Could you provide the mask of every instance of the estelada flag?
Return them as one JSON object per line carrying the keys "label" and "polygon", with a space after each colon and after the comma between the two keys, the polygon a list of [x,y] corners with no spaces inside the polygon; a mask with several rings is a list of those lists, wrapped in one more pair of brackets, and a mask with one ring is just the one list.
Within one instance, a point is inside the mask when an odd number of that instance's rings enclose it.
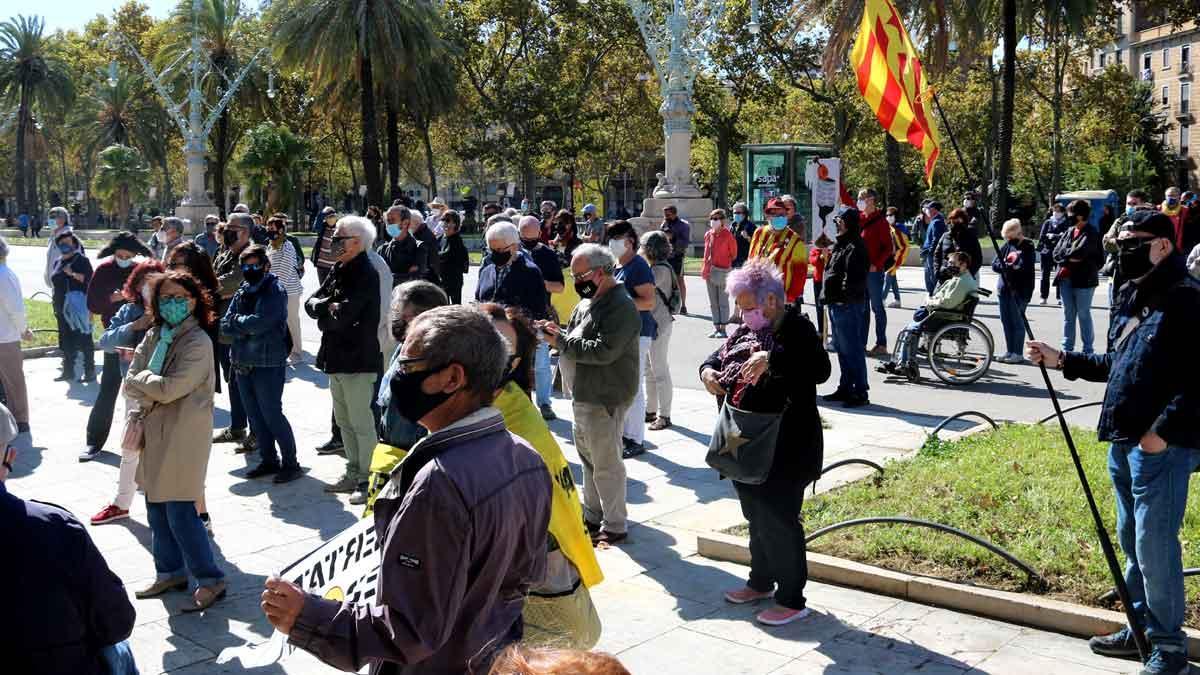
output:
{"label": "estelada flag", "polygon": [[909,143],[920,150],[925,160],[924,170],[927,181],[932,185],[932,174],[941,149],[936,129],[927,113],[925,104],[931,94],[921,62],[895,7],[890,0],[866,0],[859,33],[851,54],[851,62],[855,68],[860,92],[873,110],[884,129],[898,141]]}

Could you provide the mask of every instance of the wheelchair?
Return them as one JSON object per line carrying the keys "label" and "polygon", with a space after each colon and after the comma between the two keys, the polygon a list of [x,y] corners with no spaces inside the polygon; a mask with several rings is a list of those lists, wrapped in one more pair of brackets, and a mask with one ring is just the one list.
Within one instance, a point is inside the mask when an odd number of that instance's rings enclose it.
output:
{"label": "wheelchair", "polygon": [[[984,323],[973,316],[980,297],[991,296],[991,291],[979,288],[961,308],[953,311],[936,310],[920,320],[917,328],[903,328],[895,343],[892,358],[897,372],[913,382],[920,381],[918,362],[923,355],[936,377],[949,385],[968,385],[985,375],[990,366],[994,349],[994,337]],[[907,363],[901,360],[902,349],[907,342],[909,346]],[[918,347],[922,339],[926,340],[924,355]]]}

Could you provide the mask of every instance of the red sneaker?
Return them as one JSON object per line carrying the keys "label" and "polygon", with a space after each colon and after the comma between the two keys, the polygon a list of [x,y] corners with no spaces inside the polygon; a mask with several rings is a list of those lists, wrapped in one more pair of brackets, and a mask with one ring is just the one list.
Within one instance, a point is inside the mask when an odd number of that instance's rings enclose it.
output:
{"label": "red sneaker", "polygon": [[129,517],[129,511],[110,504],[90,519],[91,525],[100,525]]}
{"label": "red sneaker", "polygon": [[811,610],[807,608],[796,610],[777,605],[760,613],[755,618],[760,623],[770,626],[782,626],[809,616]]}
{"label": "red sneaker", "polygon": [[748,587],[743,588],[724,592],[723,596],[726,601],[735,604],[745,604],[772,597],[775,591],[761,592]]}

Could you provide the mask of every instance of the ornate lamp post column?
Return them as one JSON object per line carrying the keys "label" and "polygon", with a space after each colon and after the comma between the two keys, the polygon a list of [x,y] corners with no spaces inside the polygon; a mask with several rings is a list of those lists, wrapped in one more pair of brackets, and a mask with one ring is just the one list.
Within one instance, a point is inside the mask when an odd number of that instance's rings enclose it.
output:
{"label": "ornate lamp post column", "polygon": [[[227,107],[244,79],[267,49],[260,49],[245,67],[230,81],[224,74],[212,67],[203,50],[199,25],[199,17],[202,10],[202,0],[192,0],[193,23],[190,47],[160,73],[156,72],[146,59],[120,34],[113,32],[109,37],[113,44],[131,54],[140,64],[146,76],[166,105],[168,114],[181,131],[187,170],[187,192],[175,210],[175,215],[190,221],[192,230],[197,230],[205,215],[214,212],[215,206],[208,196],[205,188],[206,154],[207,140],[216,122]],[[189,59],[191,83],[186,96],[187,116],[182,115],[183,102],[176,103],[166,86],[173,70],[183,62],[185,58]],[[202,83],[205,78],[214,74],[225,80],[226,87],[223,95],[205,117]],[[110,68],[110,85],[115,85],[115,61]],[[273,74],[269,81],[268,96],[273,97]]]}

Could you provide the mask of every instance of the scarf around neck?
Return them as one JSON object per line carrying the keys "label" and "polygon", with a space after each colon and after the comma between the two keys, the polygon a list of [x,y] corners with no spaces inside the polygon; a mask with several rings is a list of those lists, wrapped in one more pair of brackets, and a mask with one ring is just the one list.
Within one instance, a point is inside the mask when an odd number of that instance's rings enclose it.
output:
{"label": "scarf around neck", "polygon": [[161,375],[167,353],[176,335],[178,327],[173,327],[163,324],[159,331],[158,340],[147,367],[154,375]]}

